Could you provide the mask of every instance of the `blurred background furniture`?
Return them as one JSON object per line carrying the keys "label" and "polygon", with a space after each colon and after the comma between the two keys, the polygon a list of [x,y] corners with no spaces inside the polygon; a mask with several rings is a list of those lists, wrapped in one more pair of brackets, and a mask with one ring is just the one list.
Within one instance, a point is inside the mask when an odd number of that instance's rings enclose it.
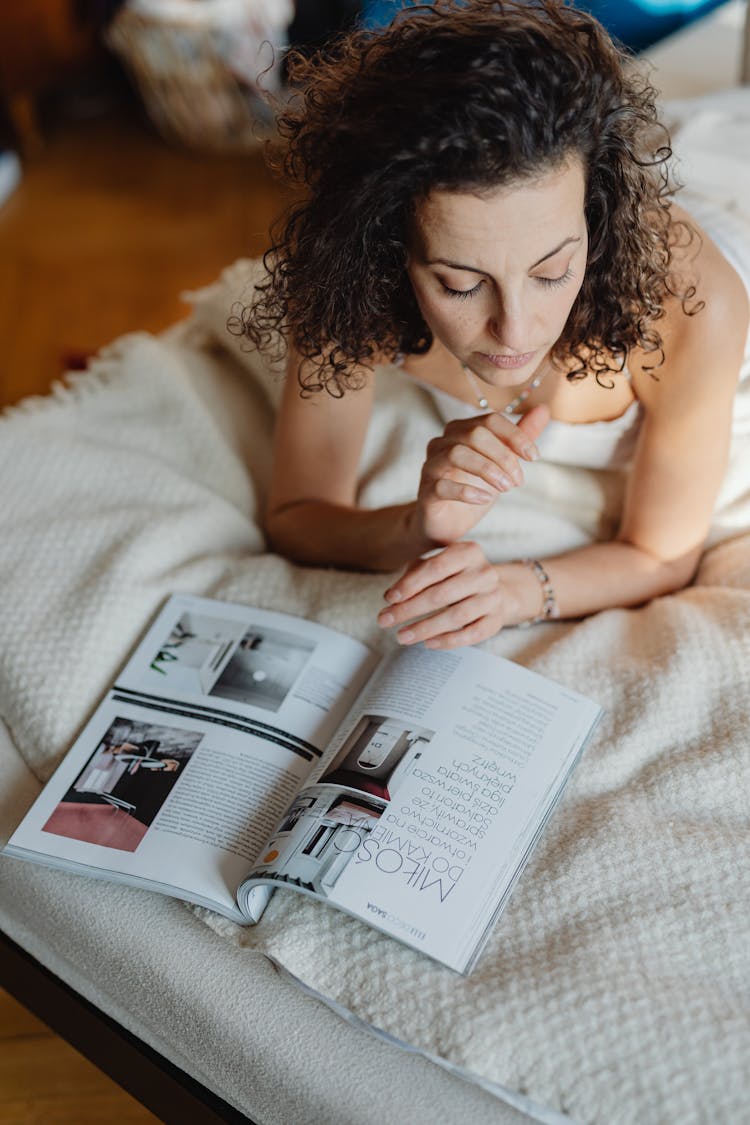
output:
{"label": "blurred background furniture", "polygon": [[[642,52],[684,28],[697,22],[705,28],[705,17],[721,5],[726,0],[577,0],[577,6],[596,16],[623,45],[634,52]],[[360,18],[365,25],[374,28],[386,25],[404,5],[414,4],[418,0],[362,0]],[[750,39],[750,23],[745,28],[745,47],[740,80],[744,82],[750,81],[750,62],[748,58]]]}
{"label": "blurred background furniture", "polygon": [[[117,55],[132,78],[152,120],[167,136],[207,149],[236,149],[256,145],[265,134],[271,120],[261,92],[278,91],[283,75],[283,54],[287,45],[310,51],[336,32],[358,23],[374,29],[386,25],[401,8],[417,0],[231,0],[100,0],[29,0],[0,7],[0,149],[13,135],[26,151],[41,144],[40,116],[44,102],[64,88],[77,94],[79,105],[96,101],[119,72]],[[721,0],[581,0],[581,6],[595,14],[626,47],[639,52],[690,26],[702,37],[707,26],[706,14],[723,5]],[[750,81],[750,21],[744,23],[744,48],[738,50],[738,81]]]}
{"label": "blurred background furniture", "polygon": [[55,90],[60,84],[87,73],[101,62],[104,53],[99,34],[110,7],[105,0],[24,0],[23,4],[13,3],[0,5],[0,88],[4,107],[3,114],[26,148],[40,143],[38,113],[39,99]]}

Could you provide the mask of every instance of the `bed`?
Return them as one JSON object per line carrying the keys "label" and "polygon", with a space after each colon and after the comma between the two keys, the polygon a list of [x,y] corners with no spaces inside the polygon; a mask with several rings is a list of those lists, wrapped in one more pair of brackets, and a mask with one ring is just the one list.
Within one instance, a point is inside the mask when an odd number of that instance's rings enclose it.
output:
{"label": "bed", "polygon": [[[750,783],[746,732],[750,723],[750,484],[745,475],[750,409],[744,400],[738,443],[712,537],[694,587],[641,608],[503,634],[491,646],[600,699],[608,714],[477,970],[466,982],[389,940],[306,899],[277,895],[264,923],[250,931],[172,899],[0,858],[1,982],[167,1121],[255,1121],[259,1125],[441,1122],[734,1122],[746,1115],[750,1022],[748,874]],[[257,519],[268,475],[269,437],[279,384],[271,367],[234,347],[223,332],[226,308],[247,286],[253,268],[240,262],[194,300],[191,318],[156,338],[139,332],[114,343],[91,367],[46,398],[9,410],[0,424],[6,500],[1,520],[0,839],[7,838],[167,592],[188,590],[306,614],[378,646],[385,643],[372,626],[383,577],[298,569],[266,552]],[[693,191],[743,224],[750,178],[741,138],[750,136],[750,92],[722,87],[739,71],[742,8],[732,3],[652,52]],[[541,465],[524,512],[512,508],[485,532],[495,557],[563,549],[609,532],[622,483],[613,475],[578,472],[575,507],[549,509],[549,497],[572,491],[556,470]],[[363,456],[362,501],[375,504],[409,496],[422,447],[438,423],[422,392],[384,371],[376,426]]]}

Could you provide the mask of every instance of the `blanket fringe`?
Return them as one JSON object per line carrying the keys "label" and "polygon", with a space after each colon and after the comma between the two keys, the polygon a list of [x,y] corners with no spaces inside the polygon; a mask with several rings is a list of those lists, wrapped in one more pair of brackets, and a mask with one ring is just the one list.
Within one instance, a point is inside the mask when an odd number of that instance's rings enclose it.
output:
{"label": "blanket fringe", "polygon": [[15,418],[39,415],[53,407],[78,405],[83,401],[92,398],[100,391],[115,381],[121,370],[119,365],[123,357],[132,345],[139,341],[156,339],[152,334],[145,332],[133,332],[122,336],[101,349],[90,359],[86,371],[66,371],[59,378],[52,382],[47,393],[30,395],[17,402],[4,407],[0,412],[0,422],[10,421]]}

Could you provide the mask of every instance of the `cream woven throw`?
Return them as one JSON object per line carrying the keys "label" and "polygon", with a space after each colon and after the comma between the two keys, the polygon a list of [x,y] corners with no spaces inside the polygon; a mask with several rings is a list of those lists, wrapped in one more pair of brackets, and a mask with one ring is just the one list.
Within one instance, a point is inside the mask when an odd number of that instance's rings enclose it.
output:
{"label": "cream woven throw", "polygon": [[[750,1035],[750,535],[750,478],[747,438],[740,424],[733,468],[733,493],[695,586],[636,610],[612,610],[583,621],[505,632],[488,645],[596,698],[607,712],[474,974],[466,981],[346,916],[293,893],[278,893],[259,927],[245,930],[204,911],[202,916],[224,940],[271,954],[293,973],[381,1029],[586,1122],[739,1122],[747,1118]],[[374,626],[385,577],[297,568],[265,552],[256,517],[267,479],[274,383],[248,356],[241,365],[215,346],[196,316],[159,339],[137,334],[118,342],[68,388],[8,412],[0,422],[3,503],[0,515],[0,709],[25,760],[45,779],[106,688],[154,610],[171,591],[191,591],[305,615],[377,645],[387,644]],[[610,531],[622,482],[610,475],[535,465],[523,495],[497,507],[483,535],[495,558],[563,549]],[[363,502],[396,502],[413,494],[425,443],[438,424],[423,393],[386,371],[363,466]]]}
{"label": "cream woven throw", "polygon": [[[297,975],[380,1028],[586,1121],[739,1121],[745,1109],[750,1033],[749,913],[750,540],[739,537],[712,548],[697,586],[638,610],[605,612],[580,624],[554,624],[524,633],[509,631],[490,645],[592,695],[608,713],[475,973],[466,981],[328,908],[291,894],[278,894],[260,926],[248,931],[204,912],[203,916],[225,939],[270,953]],[[298,569],[265,552],[254,517],[267,466],[269,407],[245,382],[245,372],[181,328],[162,340],[138,335],[119,342],[69,390],[10,412],[0,424],[5,500],[2,511],[0,700],[3,714],[25,759],[45,778],[105,688],[153,611],[170,591],[189,590],[308,615],[373,643],[383,643],[373,624],[386,580],[382,577]],[[420,392],[387,376],[365,467],[368,500],[399,499],[413,489],[423,442],[437,424]],[[527,519],[510,505],[486,538],[498,555],[549,549],[545,527],[567,545],[587,539],[593,497],[610,495],[594,479],[584,480],[580,521],[565,513],[548,522],[531,480]]]}

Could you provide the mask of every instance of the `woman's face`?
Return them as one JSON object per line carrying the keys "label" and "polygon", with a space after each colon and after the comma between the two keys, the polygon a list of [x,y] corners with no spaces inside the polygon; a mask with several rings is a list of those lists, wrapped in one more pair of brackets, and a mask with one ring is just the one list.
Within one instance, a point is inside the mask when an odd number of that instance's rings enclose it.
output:
{"label": "woman's face", "polygon": [[521,386],[531,378],[561,334],[583,280],[588,246],[584,209],[585,187],[583,166],[576,157],[551,171],[480,196],[469,192],[435,191],[417,206],[409,241],[408,272],[422,315],[433,334],[458,359],[489,385],[499,388]]}

